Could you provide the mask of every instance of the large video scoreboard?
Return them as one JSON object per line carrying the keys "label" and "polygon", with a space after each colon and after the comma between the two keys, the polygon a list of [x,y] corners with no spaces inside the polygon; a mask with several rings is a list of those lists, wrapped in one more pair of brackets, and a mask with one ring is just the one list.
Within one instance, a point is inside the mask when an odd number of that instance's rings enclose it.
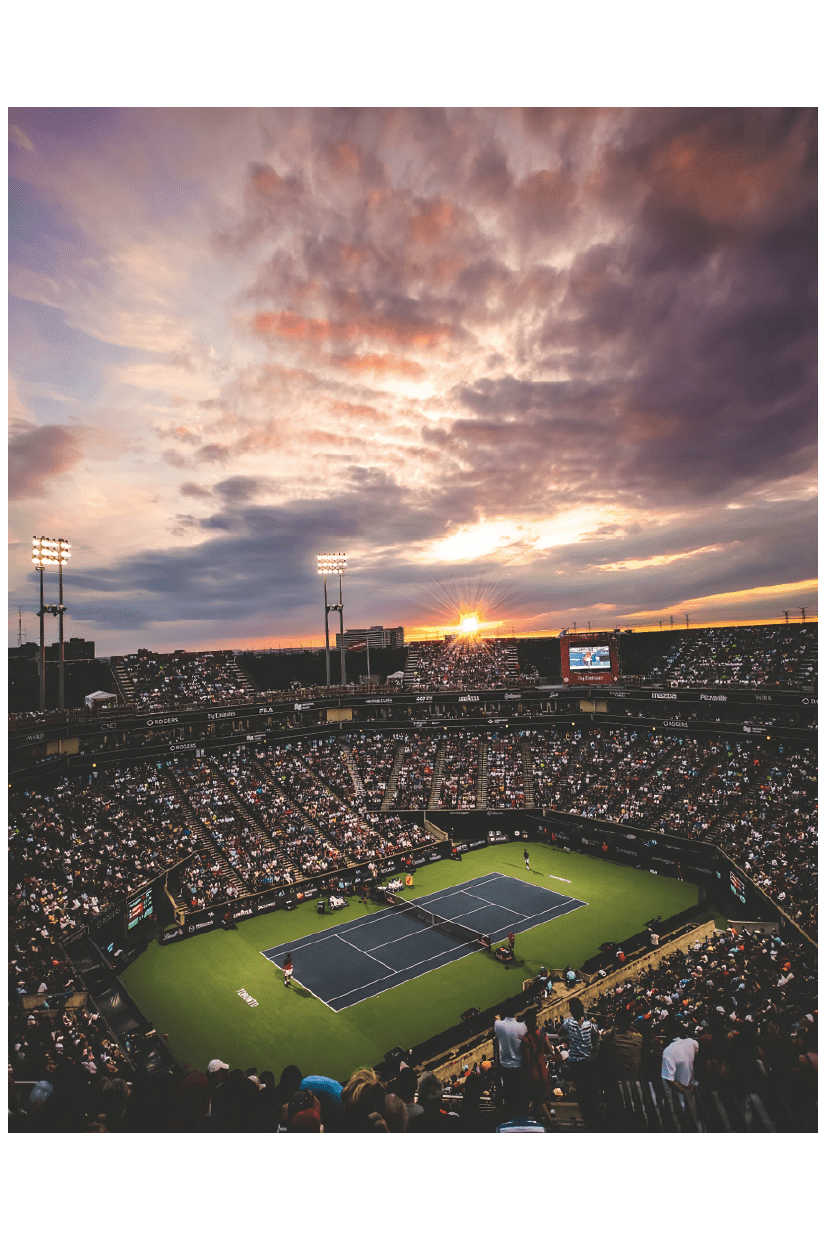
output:
{"label": "large video scoreboard", "polygon": [[568,685],[609,685],[619,682],[620,668],[616,633],[610,632],[564,633],[560,637],[562,682]]}

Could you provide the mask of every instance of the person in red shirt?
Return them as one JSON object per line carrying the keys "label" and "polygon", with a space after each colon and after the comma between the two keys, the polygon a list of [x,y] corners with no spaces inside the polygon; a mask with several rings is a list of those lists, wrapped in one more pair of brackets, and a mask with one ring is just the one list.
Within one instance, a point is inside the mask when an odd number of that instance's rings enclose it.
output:
{"label": "person in red shirt", "polygon": [[284,976],[284,985],[287,987],[292,977],[293,971],[292,955],[288,953],[283,964]]}

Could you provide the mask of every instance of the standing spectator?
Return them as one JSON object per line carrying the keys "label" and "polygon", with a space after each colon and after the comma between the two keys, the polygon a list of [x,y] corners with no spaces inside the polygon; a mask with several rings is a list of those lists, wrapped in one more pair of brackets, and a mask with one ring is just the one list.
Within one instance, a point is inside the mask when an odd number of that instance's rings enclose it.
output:
{"label": "standing spectator", "polygon": [[418,1100],[422,1108],[422,1114],[410,1119],[408,1123],[408,1131],[433,1133],[456,1132],[460,1130],[459,1115],[455,1112],[446,1110],[441,1106],[443,1090],[442,1085],[433,1072],[424,1072],[418,1081]]}
{"label": "standing spectator", "polygon": [[549,1093],[549,1075],[546,1054],[553,1054],[553,1049],[546,1033],[537,1029],[537,1010],[531,1009],[526,1014],[524,1020],[527,1031],[521,1042],[521,1055],[528,1079],[527,1083],[532,1112],[536,1121],[552,1123],[553,1119],[547,1105]]}
{"label": "standing spectator", "polygon": [[590,1020],[586,1020],[584,1007],[580,999],[574,996],[569,1002],[571,1015],[562,1022],[562,1036],[568,1042],[569,1053],[567,1064],[576,1088],[577,1102],[585,1124],[591,1129],[599,1124],[599,1116],[594,1056],[598,1037],[598,1030]]}
{"label": "standing spectator", "polygon": [[663,1080],[668,1082],[676,1094],[687,1095],[694,1091],[698,1083],[694,1075],[695,1058],[699,1049],[699,1043],[689,1036],[688,1031],[676,1022],[671,1022],[665,1031],[670,1039],[663,1052],[661,1076]]}
{"label": "standing spectator", "polygon": [[417,1077],[414,1069],[407,1066],[402,1066],[398,1076],[393,1084],[393,1092],[404,1102],[407,1112],[408,1126],[413,1118],[422,1114],[423,1108],[415,1099],[417,1084]]}
{"label": "standing spectator", "polygon": [[522,1103],[526,1076],[521,1053],[521,1043],[527,1032],[527,1026],[512,1016],[502,1019],[498,1014],[495,1019],[494,1032],[498,1042],[500,1073],[502,1089],[502,1107],[508,1119],[517,1113],[515,1108]]}

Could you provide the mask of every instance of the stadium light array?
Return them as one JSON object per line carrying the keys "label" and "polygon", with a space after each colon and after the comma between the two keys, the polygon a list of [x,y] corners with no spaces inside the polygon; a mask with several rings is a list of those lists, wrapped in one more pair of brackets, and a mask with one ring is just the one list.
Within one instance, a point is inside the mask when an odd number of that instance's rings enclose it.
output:
{"label": "stadium light array", "polygon": [[347,558],[346,553],[326,553],[317,555],[318,569],[318,574],[335,573],[343,573],[347,567]]}
{"label": "stadium light array", "polygon": [[[41,536],[32,536],[32,562],[40,577],[40,607],[38,612],[40,623],[40,692],[39,696],[40,710],[45,710],[46,683],[45,660],[45,642],[44,619],[46,614],[54,614],[58,616],[59,624],[59,710],[63,710],[65,706],[64,693],[64,675],[65,671],[64,650],[63,616],[66,609],[63,603],[63,567],[70,557],[70,544],[66,539]],[[57,568],[59,577],[59,604],[55,605],[44,605],[44,573],[46,568]]]}
{"label": "stadium light array", "polygon": [[42,536],[32,536],[32,559],[35,567],[40,570],[50,567],[60,567],[67,562],[70,557],[70,543],[62,538],[55,539]]}
{"label": "stadium light array", "polygon": [[[331,611],[338,611],[340,619],[341,657],[341,685],[345,686],[345,649],[343,623],[342,579],[347,566],[347,558],[346,553],[322,553],[317,555],[317,568],[318,574],[323,576],[325,613],[325,646],[326,668],[326,684],[330,686],[330,653],[328,616]],[[339,583],[339,604],[328,604],[326,582],[328,573],[338,575]]]}

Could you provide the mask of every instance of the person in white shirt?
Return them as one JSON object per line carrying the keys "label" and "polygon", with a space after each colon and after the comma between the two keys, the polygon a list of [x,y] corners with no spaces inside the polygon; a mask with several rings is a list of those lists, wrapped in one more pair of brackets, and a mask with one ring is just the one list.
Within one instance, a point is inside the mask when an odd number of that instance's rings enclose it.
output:
{"label": "person in white shirt", "polygon": [[672,1039],[664,1049],[662,1059],[662,1080],[669,1082],[675,1093],[685,1094],[693,1092],[698,1083],[694,1075],[694,1062],[699,1049],[699,1043],[689,1036],[685,1029],[676,1025],[671,1028]]}
{"label": "person in white shirt", "polygon": [[510,1015],[503,1020],[498,1014],[495,1019],[494,1032],[498,1042],[500,1073],[502,1089],[502,1106],[510,1119],[523,1100],[522,1096],[526,1082],[526,1075],[521,1056],[520,1045],[527,1032],[527,1026]]}

